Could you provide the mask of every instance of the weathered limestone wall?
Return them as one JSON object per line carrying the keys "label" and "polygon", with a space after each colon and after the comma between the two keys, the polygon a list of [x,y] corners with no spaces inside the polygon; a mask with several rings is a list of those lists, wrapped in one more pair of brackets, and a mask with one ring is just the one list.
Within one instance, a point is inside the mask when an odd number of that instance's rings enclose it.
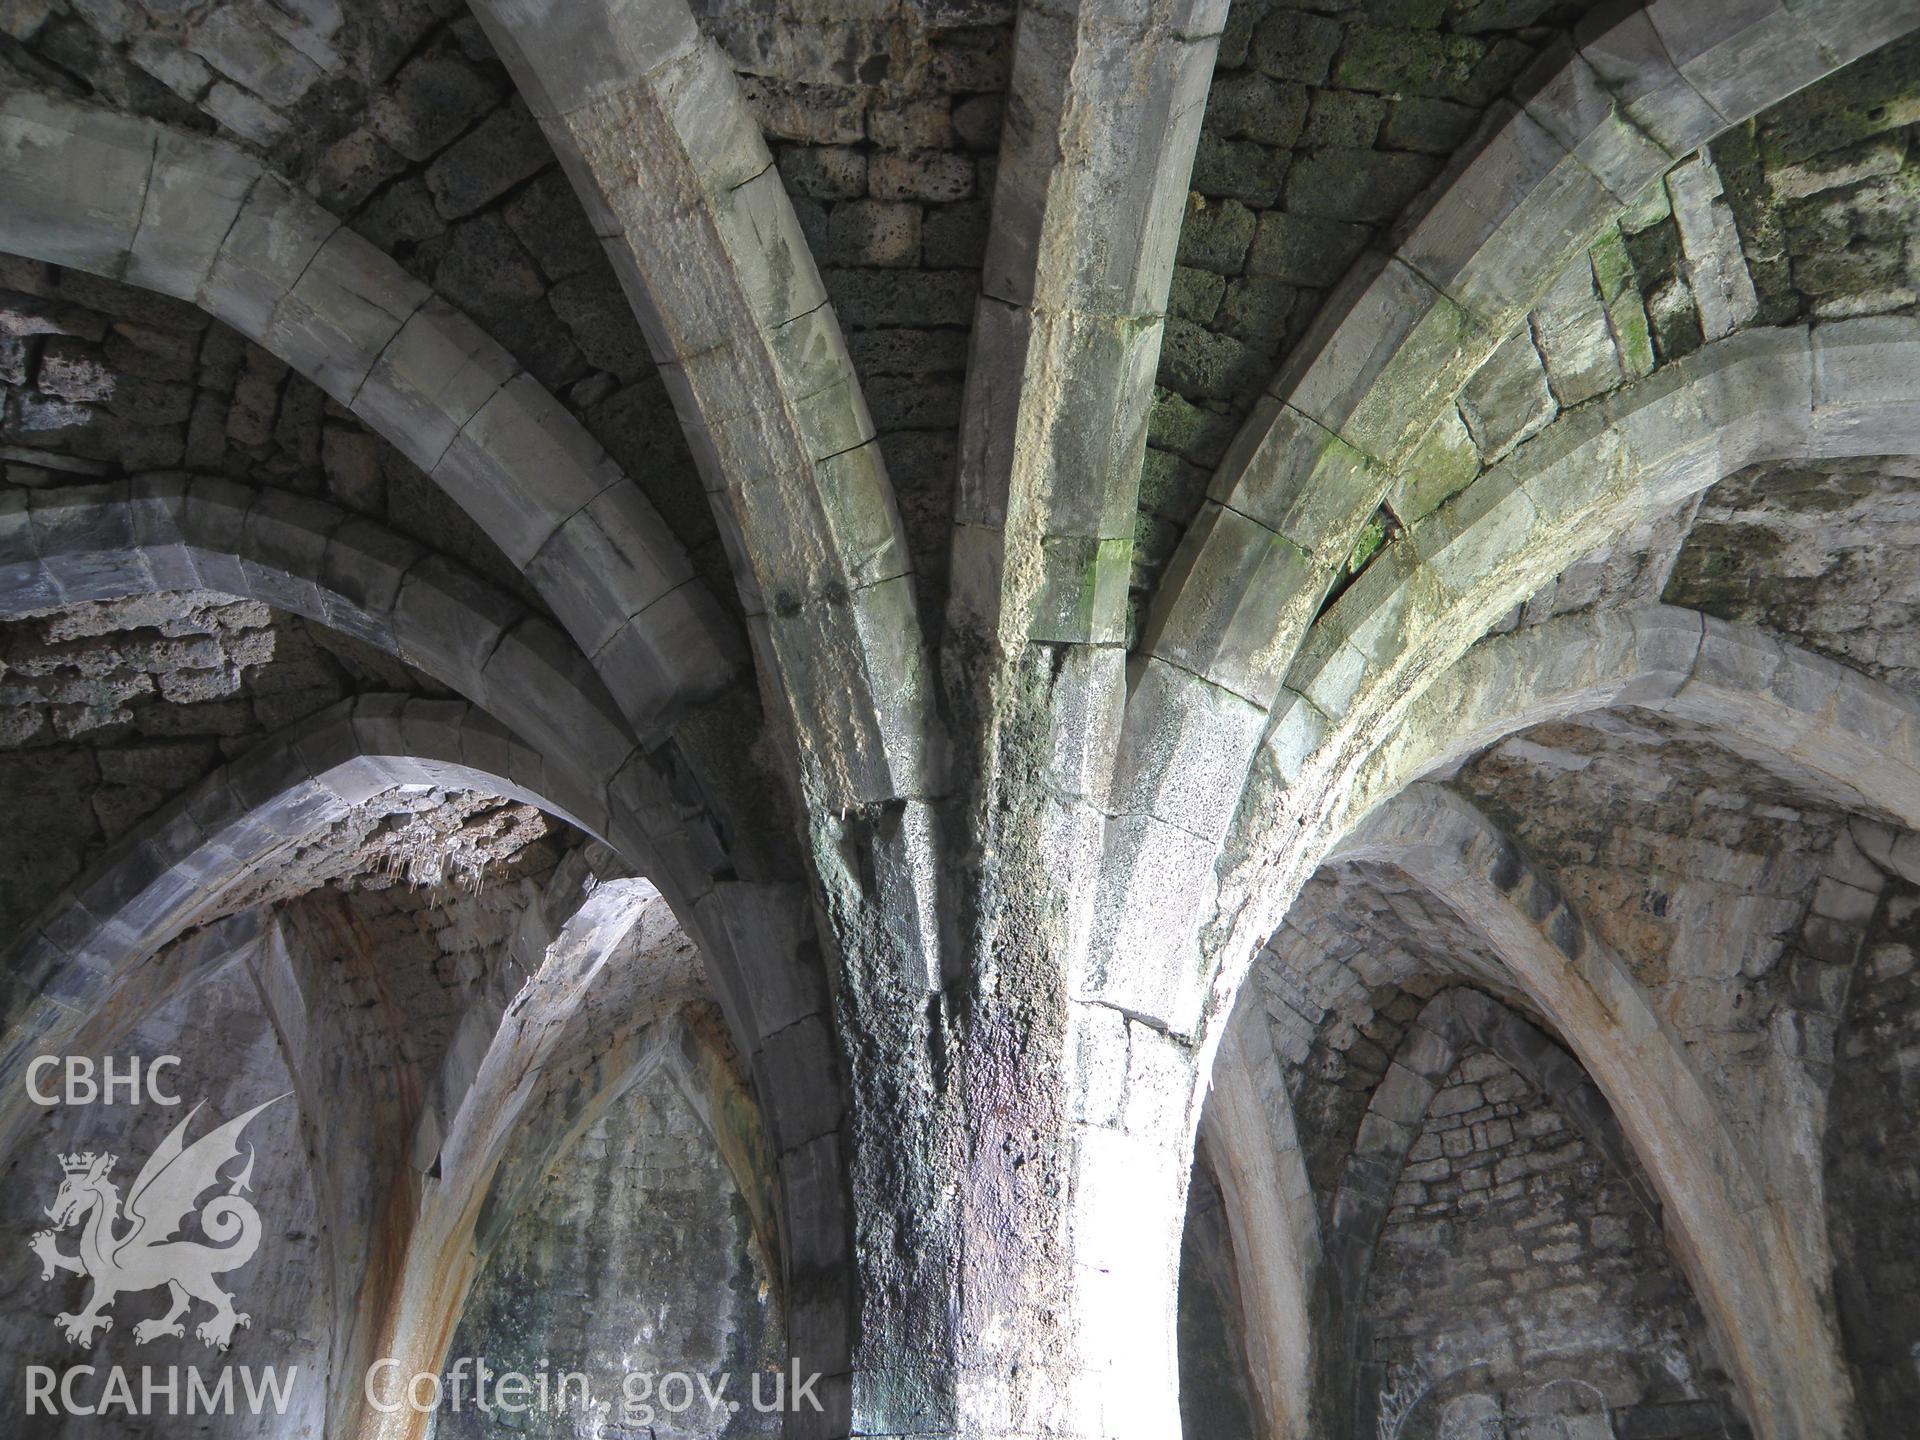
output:
{"label": "weathered limestone wall", "polygon": [[727,0],[705,0],[694,7],[704,29],[723,46],[741,78],[746,101],[760,122],[838,317],[886,458],[926,614],[939,615],[948,564],[954,463],[968,345],[984,255],[1011,58],[1013,6],[1001,0],[965,0],[933,6],[855,7],[859,14],[828,18],[827,11],[768,10]]}
{"label": "weathered limestone wall", "polygon": [[21,925],[130,827],[223,762],[246,751],[267,734],[363,689],[438,690],[405,668],[349,640],[254,602],[197,591],[82,604],[0,625],[0,785],[12,800],[16,822],[0,834],[0,929]]}
{"label": "weathered limestone wall", "polygon": [[[475,1283],[449,1352],[449,1367],[463,1357],[484,1358],[495,1371],[578,1371],[588,1375],[596,1402],[612,1403],[612,1415],[590,1416],[571,1397],[564,1413],[524,1417],[516,1433],[562,1440],[580,1433],[651,1434],[659,1439],[780,1434],[780,1417],[753,1410],[751,1372],[765,1370],[762,1395],[772,1399],[771,1376],[785,1361],[781,1316],[746,1211],[714,1143],[664,1068],[630,1090],[556,1160],[500,1239]],[[500,1423],[468,1409],[456,1415],[447,1400],[435,1430],[445,1440],[492,1435]],[[653,1418],[619,1414],[627,1376],[654,1373]],[[659,1376],[678,1371],[693,1377],[692,1405],[677,1414],[660,1406]],[[701,1396],[699,1377],[718,1384],[724,1372],[737,1411],[715,1410]],[[681,1393],[676,1381],[665,1396],[677,1406]]]}
{"label": "weathered limestone wall", "polygon": [[1403,875],[1379,866],[1342,865],[1323,869],[1308,886],[1254,969],[1244,1001],[1262,1004],[1276,1055],[1285,1067],[1302,1155],[1324,1223],[1369,1100],[1423,1004],[1452,977],[1465,976],[1496,991],[1512,982],[1469,926]]}
{"label": "weathered limestone wall", "polygon": [[[392,1018],[392,1053],[364,1059],[373,1070],[397,1072],[390,1082],[370,1072],[357,1078],[400,1092],[417,1105],[455,1034],[465,1008],[476,995],[493,987],[514,964],[507,945],[524,909],[537,902],[542,881],[552,872],[557,846],[542,840],[445,885],[419,886],[397,873],[383,878],[376,863],[293,898],[279,909],[289,934],[303,938],[324,963],[324,972],[339,988],[336,1009],[371,1010]],[[287,872],[288,889],[307,876],[296,858]]]}
{"label": "weathered limestone wall", "polygon": [[1837,1301],[1848,1352],[1859,1376],[1863,1416],[1872,1440],[1890,1440],[1910,1433],[1920,1397],[1920,1272],[1915,1258],[1920,1239],[1920,1128],[1913,1123],[1920,1106],[1920,977],[1914,958],[1920,939],[1920,889],[1897,881],[1889,886],[1873,919],[1848,997],[1831,1094],[1825,1153]]}
{"label": "weathered limestone wall", "polygon": [[1867,457],[1816,464],[1756,466],[1729,477],[1707,491],[1662,599],[1723,618],[1753,623],[1913,694],[1920,694],[1920,588],[1903,572],[1920,532],[1920,463],[1911,457]]}
{"label": "weathered limestone wall", "polygon": [[1543,861],[1670,1017],[1730,1121],[1760,1155],[1770,1151],[1766,1128],[1793,1108],[1800,1061],[1773,1033],[1807,1005],[1786,958],[1834,841],[1839,815],[1729,753],[1695,730],[1643,715],[1598,714],[1534,729],[1501,743],[1463,769],[1458,782]]}
{"label": "weathered limestone wall", "polygon": [[[1796,318],[1836,319],[1901,310],[1920,300],[1920,273],[1909,241],[1920,210],[1913,178],[1920,103],[1912,88],[1920,44],[1910,37],[1875,52],[1714,142],[1711,154],[1731,213],[1760,323],[1779,323]],[[1699,271],[1699,234],[1688,234],[1683,212],[1677,238],[1690,270]]]}
{"label": "weathered limestone wall", "polygon": [[1589,1144],[1504,1060],[1483,1051],[1461,1060],[1435,1095],[1396,1188],[1368,1287],[1357,1376],[1362,1401],[1356,1437],[1393,1436],[1401,1440],[1493,1434],[1521,1437],[1662,1436],[1677,1440],[1744,1434],[1709,1346],[1701,1318],[1664,1248],[1659,1225]]}

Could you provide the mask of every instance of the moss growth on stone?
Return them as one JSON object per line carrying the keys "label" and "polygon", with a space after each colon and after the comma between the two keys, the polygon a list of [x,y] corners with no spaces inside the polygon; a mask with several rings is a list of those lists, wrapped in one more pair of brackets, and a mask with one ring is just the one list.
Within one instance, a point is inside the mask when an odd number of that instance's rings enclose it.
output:
{"label": "moss growth on stone", "polygon": [[1343,568],[1347,575],[1357,577],[1381,550],[1389,538],[1389,521],[1384,512],[1379,512],[1365,524]]}
{"label": "moss growth on stone", "polygon": [[1347,88],[1386,94],[1408,93],[1449,98],[1468,85],[1477,66],[1487,51],[1479,41],[1439,33],[1366,27],[1352,35],[1334,76],[1336,83]]}
{"label": "moss growth on stone", "polygon": [[1770,326],[1789,323],[1800,311],[1800,302],[1794,291],[1779,217],[1770,200],[1758,151],[1756,125],[1752,121],[1727,132],[1713,143],[1711,156],[1722,178],[1723,186],[1760,304],[1755,324]]}
{"label": "moss growth on stone", "polygon": [[1635,378],[1652,373],[1655,363],[1652,334],[1644,307],[1638,294],[1629,288],[1608,305],[1608,318],[1625,370]]}
{"label": "moss growth on stone", "polygon": [[1393,498],[1395,511],[1410,523],[1424,517],[1468,485],[1482,469],[1480,455],[1456,411],[1450,408],[1424,435],[1406,461]]}
{"label": "moss growth on stone", "polygon": [[1235,426],[1233,417],[1195,404],[1179,394],[1163,387],[1156,387],[1153,404],[1149,413],[1149,440],[1152,445],[1176,452],[1197,463],[1210,466],[1218,461],[1231,440]]}
{"label": "moss growth on stone", "polygon": [[1619,227],[1609,227],[1589,251],[1594,276],[1602,299],[1610,302],[1632,283],[1633,268]]}

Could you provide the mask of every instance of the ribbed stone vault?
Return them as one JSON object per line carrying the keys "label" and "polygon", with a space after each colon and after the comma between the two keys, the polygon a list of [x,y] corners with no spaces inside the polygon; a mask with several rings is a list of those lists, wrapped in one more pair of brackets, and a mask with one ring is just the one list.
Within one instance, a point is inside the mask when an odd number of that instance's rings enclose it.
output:
{"label": "ribbed stone vault", "polygon": [[[27,1250],[59,1153],[120,1154],[122,1189],[172,1121],[165,1107],[40,1107],[26,1089],[37,1055],[179,1054],[181,1084],[224,1121],[264,1102],[252,1192],[266,1222],[231,1363],[298,1363],[285,1434],[356,1440],[495,1433],[491,1421],[380,1404],[371,1368],[453,1384],[473,1357],[591,1370],[608,1399],[639,1369],[812,1377],[817,1407],[546,1415],[513,1433],[999,1440],[1402,1440],[1502,1434],[1536,1440],[1873,1440],[1904,1435],[1920,1398],[1914,926],[1920,907],[1920,7],[1911,0],[924,0],[758,4],[716,0],[0,0],[0,1110],[0,1162],[21,1244],[0,1239],[6,1413],[26,1406],[25,1366],[74,1363],[83,1280]],[[94,1364],[215,1363],[124,1294]],[[30,1414],[28,1434],[88,1434],[83,1418]],[[237,1415],[192,1434],[269,1434]]]}

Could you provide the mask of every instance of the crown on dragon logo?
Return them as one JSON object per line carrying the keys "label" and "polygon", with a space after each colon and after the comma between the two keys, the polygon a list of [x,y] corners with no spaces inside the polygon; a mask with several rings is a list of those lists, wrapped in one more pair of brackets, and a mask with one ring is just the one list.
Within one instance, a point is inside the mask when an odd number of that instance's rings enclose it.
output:
{"label": "crown on dragon logo", "polygon": [[[105,1312],[118,1296],[166,1287],[173,1302],[165,1314],[138,1322],[132,1329],[136,1343],[185,1335],[184,1317],[196,1299],[215,1310],[193,1333],[208,1346],[226,1351],[236,1328],[250,1325],[250,1316],[233,1308],[233,1295],[220,1288],[216,1277],[246,1265],[257,1252],[262,1230],[259,1212],[246,1197],[255,1163],[251,1145],[240,1173],[222,1177],[221,1170],[240,1157],[239,1137],[249,1122],[284,1095],[254,1107],[190,1143],[186,1133],[202,1107],[198,1104],[153,1151],[127,1190],[124,1213],[119,1186],[105,1181],[119,1157],[90,1151],[56,1156],[66,1179],[46,1215],[53,1224],[33,1235],[28,1248],[40,1258],[42,1281],[63,1272],[88,1277],[93,1286],[82,1311],[56,1315],[55,1324],[71,1343],[89,1347],[114,1318]],[[82,1226],[81,1244],[74,1254],[58,1249],[58,1233]],[[189,1216],[196,1214],[204,1239],[172,1239]],[[201,1201],[206,1192],[224,1184],[224,1192]]]}

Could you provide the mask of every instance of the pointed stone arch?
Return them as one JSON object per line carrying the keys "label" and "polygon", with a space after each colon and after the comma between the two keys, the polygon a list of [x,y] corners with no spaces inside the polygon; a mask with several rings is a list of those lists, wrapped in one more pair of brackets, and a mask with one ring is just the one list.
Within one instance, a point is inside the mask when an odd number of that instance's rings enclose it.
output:
{"label": "pointed stone arch", "polygon": [[64,894],[54,900],[8,950],[6,1022],[0,1057],[7,1113],[18,1113],[22,1069],[32,1056],[68,1045],[99,1048],[90,1026],[123,1027],[129,1017],[113,997],[139,966],[176,937],[208,917],[225,889],[281,848],[346,815],[356,804],[399,784],[435,784],[484,789],[546,809],[577,824],[582,821],[546,794],[541,757],[467,702],[371,695],[343,701],[263,742],[136,826]]}
{"label": "pointed stone arch", "polygon": [[[546,949],[553,954],[586,935],[594,974],[573,975],[572,995],[543,976],[492,1037],[453,1127],[440,1139],[431,1171],[424,1166],[423,1132],[416,1136],[417,1205],[391,1235],[377,1293],[363,1310],[361,1351],[399,1361],[401,1374],[436,1373],[443,1367],[473,1284],[500,1239],[551,1164],[619,1098],[662,1069],[711,1139],[745,1204],[778,1284],[786,1258],[775,1195],[780,1183],[759,1115],[712,1016],[635,1000],[605,962],[647,918],[631,908],[636,896],[615,882],[557,928]],[[356,1391],[346,1409],[366,1437],[413,1436],[424,1432],[424,1416],[374,1413]],[[608,1005],[621,1010],[597,1047],[581,1050],[586,1029]],[[644,968],[650,947],[674,943],[671,933],[648,933],[634,958]],[[799,1208],[790,1194],[785,1216]]]}
{"label": "pointed stone arch", "polygon": [[1909,829],[1920,827],[1920,704],[1883,682],[1748,625],[1665,605],[1566,616],[1484,640],[1463,655],[1407,708],[1392,740],[1372,755],[1352,788],[1348,814],[1356,815],[1418,776],[1442,771],[1503,737],[1554,719],[1612,708],[1642,709],[1705,727],[1717,743],[1856,813],[1887,815]]}
{"label": "pointed stone arch", "polygon": [[1437,673],[1513,604],[1607,537],[1744,467],[1764,460],[1909,453],[1920,443],[1920,395],[1909,379],[1920,356],[1920,324],[1905,316],[1733,334],[1592,406],[1570,412],[1408,532],[1382,565],[1369,568],[1315,626],[1288,679],[1287,704],[1307,708],[1335,743],[1373,743],[1396,698],[1418,690],[1414,671]]}
{"label": "pointed stone arch", "polygon": [[[531,1028],[550,1047],[554,1030],[587,999],[586,987],[626,939],[638,906],[660,902],[651,885],[605,871],[605,856],[592,846],[564,858],[541,899],[508,941],[512,964],[495,970],[491,984],[475,991],[424,1094],[417,1098],[353,1090],[361,1077],[341,1073],[334,1051],[357,1035],[359,1011],[342,1015],[337,997],[319,984],[282,914],[267,919],[250,961],[260,1001],[278,1031],[309,1133],[318,1185],[329,1197],[337,1293],[347,1297],[335,1315],[334,1374],[361,1378],[380,1355],[416,1239],[467,1205],[454,1184],[453,1157],[491,1139],[490,1125],[510,1133],[521,1111],[504,1096],[550,1048],[514,1044]],[[353,1383],[334,1386],[329,1396],[330,1426],[337,1433],[353,1435],[362,1416],[364,1388]],[[516,993],[502,993],[515,970],[526,978]]]}
{"label": "pointed stone arch", "polygon": [[1172,566],[1179,578],[1158,595],[1142,649],[1267,708],[1337,565],[1385,492],[1391,471],[1461,385],[1524,316],[1564,266],[1660,172],[1731,126],[1914,28],[1915,16],[1887,0],[1848,0],[1800,13],[1778,4],[1655,2],[1648,7],[1605,6],[1576,27],[1573,44],[1548,53],[1518,88],[1520,103],[1503,107],[1481,147],[1449,181],[1394,254],[1364,257],[1323,309],[1323,319],[1287,364],[1219,467],[1208,501]]}
{"label": "pointed stone arch", "polygon": [[1623,964],[1586,925],[1552,881],[1465,799],[1433,786],[1414,786],[1359,826],[1334,852],[1334,859],[1378,861],[1396,866],[1420,882],[1485,936],[1531,1002],[1551,1021],[1605,1098],[1661,1201],[1679,1257],[1707,1314],[1758,1435],[1842,1440],[1853,1432],[1855,1403],[1826,1296],[1831,1259],[1803,1244],[1786,1200],[1730,1128],[1680,1041]]}
{"label": "pointed stone arch", "polygon": [[1228,1023],[1210,1075],[1210,1090],[1198,1124],[1221,1189],[1243,1308],[1250,1387],[1258,1409],[1259,1433],[1273,1440],[1305,1440],[1324,1411],[1324,1400],[1316,1391],[1320,1322],[1316,1308],[1325,1249],[1315,1199],[1302,1153],[1282,1065],[1264,1025],[1250,1007],[1240,1007]]}
{"label": "pointed stone arch", "polygon": [[[792,964],[808,922],[795,887],[727,878],[717,885],[705,865],[719,845],[710,815],[671,790],[653,755],[633,735],[587,659],[552,625],[456,565],[377,525],[313,500],[214,478],[165,474],[0,498],[0,613],[168,590],[206,588],[278,606],[393,653],[476,702],[510,729],[544,795],[589,833],[613,839],[630,862],[652,874],[702,940],[719,994],[744,1051],[825,1009],[818,983]],[[819,1050],[824,1038],[805,1028],[788,1036]]]}
{"label": "pointed stone arch", "polygon": [[[1245,835],[1268,817],[1235,812],[1244,795],[1293,785],[1306,755],[1324,755],[1344,708],[1324,713],[1315,690],[1350,684],[1355,652],[1316,618],[1333,576],[1414,443],[1562,270],[1649,180],[1720,132],[1915,27],[1916,16],[1888,0],[1861,0],[1802,11],[1771,3],[1700,6],[1665,0],[1647,7],[1605,6],[1576,27],[1573,44],[1547,54],[1394,253],[1362,257],[1239,434],[1152,600],[1130,686],[1128,726],[1165,714],[1153,747],[1115,771],[1127,819],[1095,917],[1096,932],[1143,958],[1142,972],[1184,977],[1172,995],[1131,996],[1172,1010],[1182,1032],[1222,1015],[1244,962],[1277,919],[1277,904],[1248,903],[1235,875],[1217,889],[1210,874],[1223,844],[1230,859],[1270,847]],[[1215,934],[1230,929],[1228,974],[1214,975]],[[1170,904],[1208,935],[1198,947],[1188,926],[1165,922]],[[1396,611],[1368,617],[1385,638],[1395,634]],[[1374,564],[1364,576],[1377,591],[1394,564]],[[1300,836],[1292,815],[1274,827],[1292,847]],[[1333,610],[1362,613],[1350,590]],[[1330,666],[1316,656],[1316,642],[1339,654]],[[1307,675],[1327,671],[1306,694]]]}
{"label": "pointed stone arch", "polygon": [[482,716],[464,730],[478,765],[516,766],[531,788],[654,879],[700,946],[714,990],[762,1104],[779,1174],[779,1211],[787,1240],[779,1256],[806,1295],[796,1318],[824,1372],[843,1366],[852,1301],[843,1284],[850,1235],[839,1126],[844,1099],[806,893],[799,884],[768,876],[763,862],[729,853],[725,833],[669,746],[652,752],[637,742],[591,667],[565,635],[467,572],[376,525],[317,502],[212,478],[167,475],[0,498],[0,608],[7,612],[170,589],[205,587],[280,606],[387,650],[488,707],[513,729]]}
{"label": "pointed stone arch", "polygon": [[491,338],[348,227],[233,145],[47,95],[21,90],[0,98],[0,249],[100,274],[196,304],[301,372],[398,448],[465,510],[530,581],[595,665],[633,726],[652,737],[728,684],[738,648],[676,539],[649,502],[565,409]]}
{"label": "pointed stone arch", "polygon": [[[1920,324],[1908,317],[1886,317],[1734,334],[1601,401],[1569,412],[1407,533],[1316,622],[1264,729],[1226,848],[1214,919],[1225,956],[1250,955],[1323,852],[1309,841],[1349,824],[1375,749],[1387,743],[1408,707],[1512,604],[1613,531],[1763,458],[1906,453],[1920,444],[1920,394],[1910,381],[1920,350]],[[1848,726],[1897,732],[1902,716],[1867,698],[1891,691],[1848,685],[1848,697],[1868,702],[1825,735],[1838,747]],[[1807,670],[1797,661],[1780,662],[1778,679],[1787,688]],[[1219,996],[1230,996],[1239,974],[1231,965],[1216,983]],[[1840,681],[1818,665],[1812,678],[1833,694]]]}

